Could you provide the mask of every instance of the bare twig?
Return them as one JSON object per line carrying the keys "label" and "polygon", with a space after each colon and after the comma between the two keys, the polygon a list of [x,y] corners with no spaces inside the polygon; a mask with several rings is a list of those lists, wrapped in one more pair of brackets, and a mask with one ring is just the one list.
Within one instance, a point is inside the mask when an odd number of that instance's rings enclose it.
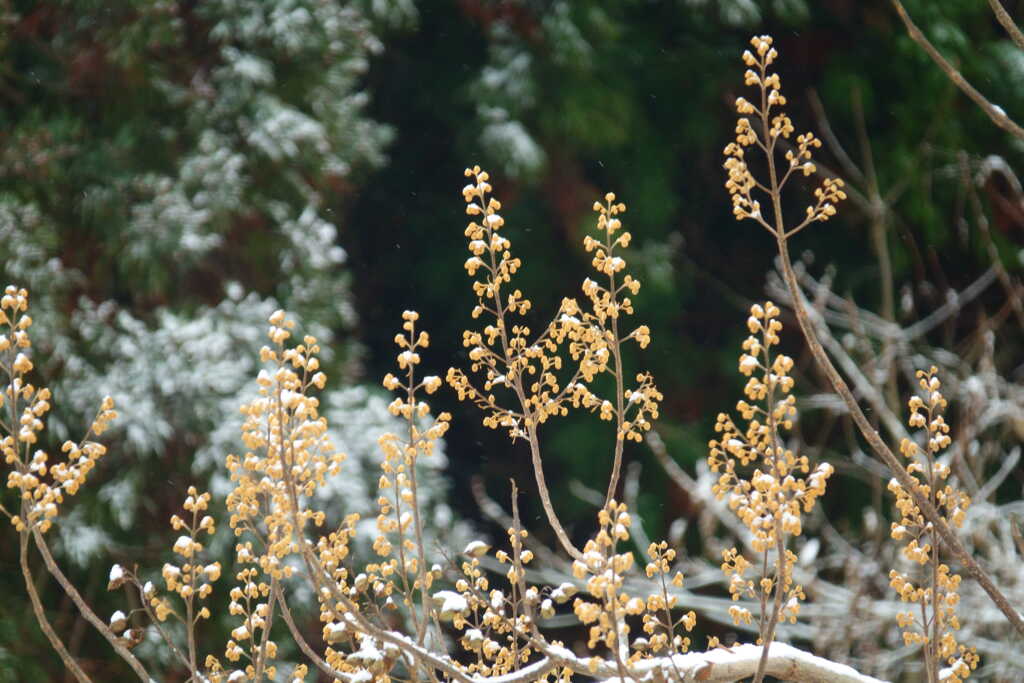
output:
{"label": "bare twig", "polygon": [[150,604],[145,592],[145,588],[134,581],[135,586],[139,591],[140,600],[143,610],[150,619],[158,634],[170,650],[173,655],[179,659],[184,667],[190,671],[192,681],[199,682],[201,678],[195,666],[190,660],[174,643],[170,636],[161,624],[160,620]]}
{"label": "bare twig", "polygon": [[1024,129],[1007,116],[1001,108],[991,103],[964,78],[941,54],[913,22],[903,6],[900,0],[892,0],[894,7],[905,25],[911,38],[925,51],[955,85],[983,110],[986,115],[999,127],[1020,139],[1024,140]]}
{"label": "bare twig", "polygon": [[[514,521],[497,502],[488,496],[483,480],[480,476],[475,476],[471,479],[470,487],[475,500],[482,514],[505,530],[514,526]],[[568,572],[570,567],[565,561],[543,544],[534,541],[532,534],[525,539],[524,544],[549,567],[559,567]]]}
{"label": "bare twig", "polygon": [[989,0],[989,4],[999,22],[1007,32],[1018,48],[1024,50],[1024,35],[1002,5],[999,0]]}
{"label": "bare twig", "polygon": [[865,184],[865,175],[852,160],[833,131],[820,98],[815,90],[811,89],[808,93],[808,99],[823,137],[828,144],[829,148],[838,161],[843,170],[844,175],[852,179],[859,184]]}
{"label": "bare twig", "polygon": [[[791,263],[785,238],[780,236],[777,242],[783,268],[784,279],[789,287],[798,321],[813,356],[835,390],[845,403],[855,424],[878,458],[883,461],[910,496],[926,518],[934,525],[936,532],[969,574],[974,578],[1019,634],[1024,637],[1024,618],[1012,607],[1007,599],[980,565],[967,551],[959,539],[932,504],[920,494],[913,478],[907,472],[867,419],[845,381],[832,364],[818,339],[808,313]],[[776,209],[781,216],[781,207],[776,195]]]}
{"label": "bare twig", "polygon": [[42,630],[60,657],[64,665],[75,677],[81,683],[91,683],[91,679],[86,674],[68,651],[63,642],[53,629],[47,618],[28,565],[28,530],[19,533],[19,555],[20,565],[26,588],[30,598],[35,616]]}
{"label": "bare twig", "polygon": [[63,573],[54,559],[41,532],[37,528],[33,528],[31,533],[35,544],[43,559],[48,571],[58,582],[64,591],[72,600],[84,618],[108,641],[115,651],[132,669],[141,680],[147,683],[152,679],[139,660],[125,647],[119,642],[107,624],[103,622],[85,602],[79,592]]}
{"label": "bare twig", "polygon": [[336,671],[325,662],[312,648],[302,634],[295,623],[280,584],[276,584],[274,588],[282,616],[294,641],[305,656],[323,673],[331,679],[338,678],[345,680],[349,680],[349,675]]}

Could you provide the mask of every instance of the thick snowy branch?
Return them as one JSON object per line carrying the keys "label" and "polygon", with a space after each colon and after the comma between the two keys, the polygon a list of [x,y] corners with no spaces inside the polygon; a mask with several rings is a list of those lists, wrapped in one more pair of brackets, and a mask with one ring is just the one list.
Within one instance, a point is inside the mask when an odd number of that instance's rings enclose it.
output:
{"label": "thick snowy branch", "polygon": [[[761,646],[746,644],[728,648],[719,648],[701,653],[691,653],[642,661],[632,666],[629,672],[632,681],[702,681],[717,682],[736,681],[755,674],[762,651]],[[855,683],[881,683],[879,679],[861,674],[849,666],[816,656],[783,643],[773,642],[770,647],[766,673],[781,680],[802,682]],[[547,647],[544,652],[553,660],[581,674],[589,675],[606,683],[623,683],[615,662],[579,658],[564,648]]]}

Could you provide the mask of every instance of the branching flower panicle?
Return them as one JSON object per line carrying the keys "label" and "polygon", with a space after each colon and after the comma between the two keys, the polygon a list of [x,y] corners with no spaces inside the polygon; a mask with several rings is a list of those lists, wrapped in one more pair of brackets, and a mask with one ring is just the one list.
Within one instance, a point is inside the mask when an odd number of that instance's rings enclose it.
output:
{"label": "branching flower panicle", "polygon": [[[690,632],[696,624],[696,614],[692,611],[677,617],[672,613],[678,606],[676,597],[668,594],[668,583],[680,588],[683,583],[683,574],[671,571],[675,553],[665,542],[651,544],[647,551],[651,561],[644,567],[648,578],[659,577],[661,590],[645,596],[630,595],[625,586],[627,574],[633,570],[635,556],[630,552],[617,552],[617,544],[629,540],[632,521],[625,504],[613,500],[598,513],[599,530],[595,537],[586,543],[583,557],[573,563],[572,570],[577,580],[586,580],[586,594],[590,598],[578,597],[573,602],[574,613],[583,624],[590,626],[588,648],[604,645],[614,654],[616,663],[623,672],[632,663],[661,655],[682,653],[688,650],[691,640],[680,633],[680,627]],[[631,638],[627,619],[640,615],[646,637]]]}
{"label": "branching flower panicle", "polygon": [[[432,605],[426,596],[435,575],[428,570],[423,538],[423,522],[420,515],[416,466],[419,456],[430,456],[449,427],[450,415],[445,412],[432,419],[429,404],[417,396],[417,392],[433,393],[443,384],[439,376],[428,376],[417,382],[415,370],[421,361],[419,351],[429,346],[429,335],[424,331],[415,332],[418,313],[406,310],[403,314],[403,332],[396,335],[395,342],[402,350],[397,357],[397,363],[404,376],[403,380],[388,372],[383,381],[385,388],[403,394],[389,405],[389,412],[406,420],[406,431],[404,438],[392,433],[383,434],[377,441],[385,456],[379,481],[379,499],[380,513],[377,520],[378,535],[373,547],[389,567],[385,570],[380,563],[366,568],[371,582],[383,581],[386,585],[383,589],[389,601],[394,588],[393,577],[398,577],[402,603],[408,607],[418,641],[422,643],[433,612]],[[413,602],[413,591],[421,593],[421,611],[416,613]]]}
{"label": "branching flower panicle", "polygon": [[613,400],[599,398],[585,383],[572,382],[572,404],[598,411],[602,420],[613,420],[616,424],[616,437],[611,475],[606,496],[607,503],[615,494],[620,475],[624,440],[642,441],[643,433],[652,428],[650,420],[657,419],[659,403],[663,398],[649,373],[636,374],[636,387],[626,388],[622,342],[632,340],[644,348],[650,343],[650,330],[642,324],[623,336],[619,328],[625,316],[634,314],[630,295],[639,294],[641,282],[625,271],[627,263],[617,250],[627,248],[632,240],[631,233],[623,230],[620,215],[626,211],[626,204],[616,201],[615,193],[606,193],[603,204],[595,201],[593,208],[598,213],[597,228],[600,237],[585,236],[583,243],[585,251],[593,253],[592,266],[602,277],[605,284],[586,278],[581,287],[590,304],[590,311],[582,311],[574,299],[564,299],[563,312],[556,335],[559,340],[568,336],[570,355],[579,365],[583,381],[590,382],[597,373],[608,371],[614,376],[615,386]]}
{"label": "branching flower panicle", "polygon": [[[490,428],[506,427],[513,438],[527,437],[526,425],[543,422],[551,415],[566,411],[545,399],[553,388],[557,391],[558,385],[553,372],[561,367],[561,359],[555,353],[557,347],[547,334],[531,342],[529,326],[509,323],[510,316],[522,316],[530,310],[531,302],[517,289],[505,295],[504,289],[521,265],[521,260],[511,255],[511,242],[499,232],[505,221],[499,213],[502,204],[490,195],[489,174],[478,167],[466,170],[466,176],[474,179],[463,190],[467,214],[481,219],[471,221],[465,231],[471,256],[463,265],[471,277],[483,276],[473,281],[473,290],[479,300],[472,313],[474,320],[484,316],[493,320],[480,331],[464,331],[462,344],[468,349],[472,372],[484,372],[485,379],[482,390],[477,389],[462,371],[454,368],[449,370],[447,379],[461,400],[471,400],[487,413],[483,423]],[[491,392],[498,386],[515,390],[521,406],[519,410],[503,408]],[[525,377],[537,376],[533,392],[527,397]]]}
{"label": "branching flower panicle", "polygon": [[691,643],[690,638],[682,635],[679,631],[680,626],[687,632],[691,632],[696,623],[696,613],[692,610],[676,617],[673,612],[678,606],[678,597],[669,593],[668,584],[676,588],[682,588],[684,583],[684,575],[676,570],[673,574],[673,565],[677,552],[668,546],[668,542],[662,541],[657,543],[651,543],[647,552],[650,560],[645,569],[648,578],[657,578],[661,591],[648,596],[646,602],[646,611],[642,617],[643,631],[649,635],[647,639],[636,638],[631,646],[640,652],[648,651],[652,656],[667,653],[673,655],[687,652]]}
{"label": "branching flower panicle", "polygon": [[[657,417],[657,403],[661,397],[648,374],[637,375],[638,386],[633,389],[618,387],[616,403],[604,401],[591,392],[588,385],[599,374],[612,369],[621,378],[620,342],[631,338],[645,348],[650,341],[650,330],[643,324],[621,338],[617,329],[621,316],[633,313],[632,301],[623,293],[637,294],[641,283],[623,271],[627,263],[615,250],[629,246],[631,235],[621,231],[620,215],[627,208],[609,192],[605,204],[595,203],[601,240],[588,236],[583,240],[586,251],[594,253],[593,266],[609,281],[605,286],[587,278],[582,289],[593,310],[584,312],[576,300],[566,298],[549,326],[534,339],[528,326],[510,323],[511,316],[522,316],[532,306],[518,289],[506,295],[503,290],[522,263],[510,253],[511,242],[498,232],[505,222],[497,212],[501,203],[490,196],[489,174],[476,167],[465,172],[476,181],[463,189],[469,216],[484,216],[479,223],[472,221],[466,230],[472,255],[464,264],[471,277],[482,271],[484,278],[472,284],[479,301],[472,314],[475,319],[487,315],[495,320],[481,331],[465,331],[463,344],[470,349],[471,371],[485,373],[482,391],[477,389],[461,370],[451,369],[447,378],[462,399],[471,399],[488,413],[484,423],[493,428],[508,427],[513,438],[527,437],[527,430],[555,415],[567,414],[566,404],[600,411],[602,419],[618,418],[618,439],[640,440],[642,432],[650,428],[649,419]],[[557,348],[566,341],[576,367],[570,380],[561,382],[557,374],[563,367]],[[501,408],[491,391],[499,387],[509,388],[521,399],[519,410]]]}
{"label": "branching flower panicle", "polygon": [[89,437],[101,435],[117,416],[112,398],[106,396],[87,434],[80,442],[65,441],[61,448],[64,459],[53,464],[48,453],[35,447],[45,427],[45,417],[51,408],[52,394],[48,388],[36,386],[26,381],[26,377],[35,367],[30,358],[32,345],[29,332],[34,320],[28,314],[29,296],[27,290],[8,284],[0,301],[0,367],[6,376],[6,385],[0,397],[0,444],[6,465],[11,466],[7,479],[7,487],[18,490],[21,497],[21,512],[10,516],[12,525],[20,532],[37,528],[42,534],[50,529],[66,497],[75,496],[107,448]]}
{"label": "branching flower panicle", "polygon": [[550,599],[543,599],[539,588],[525,584],[525,567],[534,560],[533,552],[523,547],[529,532],[513,525],[507,530],[511,551],[499,550],[493,556],[500,564],[509,566],[504,575],[508,585],[507,590],[493,588],[481,565],[482,558],[489,553],[491,547],[480,541],[473,541],[462,551],[465,558],[461,564],[461,577],[455,582],[455,591],[440,591],[433,597],[443,610],[442,617],[453,619],[453,625],[462,632],[459,644],[474,657],[467,667],[467,672],[485,676],[498,676],[517,671],[528,662],[534,651],[530,643],[537,615],[550,618],[554,612]]}
{"label": "branching flower panicle", "polygon": [[[746,572],[754,565],[735,548],[724,551],[722,569],[729,579],[729,591],[736,602],[742,597],[758,600],[760,606],[759,626],[760,640],[766,647],[771,642],[777,622],[786,618],[795,623],[799,610],[799,601],[805,598],[802,587],[794,583],[792,573],[796,558],[786,546],[789,538],[802,534],[802,514],[811,511],[818,498],[823,494],[834,467],[822,462],[812,472],[807,456],[798,456],[784,445],[782,433],[791,428],[796,412],[793,381],[789,374],[794,361],[788,356],[774,352],[782,327],[779,308],[771,302],[752,305],[747,323],[750,334],[743,343],[738,370],[749,379],[744,389],[746,400],[740,400],[736,407],[747,427],[741,430],[728,414],[719,414],[715,428],[722,436],[710,442],[709,467],[721,475],[712,490],[719,499],[727,498],[728,503],[751,533],[751,547],[760,554],[761,579],[755,581],[746,578]],[[736,605],[729,611],[735,623],[752,623],[752,616],[747,609]],[[769,555],[774,552],[774,567],[769,572]]]}
{"label": "branching flower panicle", "polygon": [[[589,359],[611,372],[616,380],[615,404],[589,393],[580,401],[593,409],[599,408],[602,419],[615,420],[617,425],[616,439],[640,441],[643,433],[651,428],[650,419],[658,419],[658,403],[663,398],[654,385],[652,376],[647,372],[636,375],[637,387],[625,389],[622,350],[622,341],[633,340],[645,349],[651,340],[649,327],[641,324],[626,335],[620,335],[619,324],[623,317],[634,313],[632,301],[628,295],[639,294],[641,282],[625,271],[627,262],[616,251],[628,247],[632,239],[630,232],[622,230],[620,215],[626,211],[626,204],[616,201],[615,193],[606,193],[605,203],[595,202],[594,209],[598,214],[597,229],[601,238],[596,239],[588,235],[584,239],[584,249],[593,254],[592,267],[606,278],[605,286],[587,278],[582,285],[584,295],[589,299],[591,311],[581,313],[583,325],[565,327],[571,340],[570,351],[574,360]],[[562,308],[576,309],[575,301],[566,300]],[[586,380],[597,373],[583,372]]]}
{"label": "branching flower panicle", "polygon": [[327,435],[327,420],[319,415],[319,400],[311,393],[325,386],[326,376],[319,369],[319,345],[314,337],[306,335],[300,344],[288,346],[295,323],[279,310],[270,315],[268,336],[274,346],[263,346],[259,357],[271,367],[258,372],[259,397],[243,407],[242,439],[249,451],[242,457],[228,455],[227,468],[236,487],[227,498],[231,527],[239,538],[247,533],[252,539],[236,544],[237,586],[231,590],[231,614],[242,617],[242,624],[233,631],[224,654],[232,662],[248,659],[244,674],[254,679],[264,675],[273,677],[273,667],[267,663],[275,658],[276,644],[268,638],[275,610],[276,590],[281,580],[292,575],[293,567],[284,560],[304,543],[303,532],[308,521],[320,526],[325,520],[325,512],[308,508],[309,501],[328,475],[338,474],[344,455],[335,451]]}
{"label": "branching flower panicle", "polygon": [[[178,559],[164,564],[161,570],[166,592],[176,594],[185,608],[179,612],[152,581],[143,582],[137,575],[137,570],[130,570],[116,563],[110,570],[108,590],[114,590],[127,583],[137,590],[143,607],[140,611],[145,611],[160,636],[169,649],[194,676],[199,676],[196,628],[199,623],[211,617],[211,610],[205,605],[197,609],[197,601],[205,601],[213,592],[213,584],[221,577],[221,562],[203,562],[201,556],[205,547],[200,538],[215,534],[215,520],[207,512],[211,496],[208,492],[200,493],[194,486],[190,486],[183,504],[187,516],[172,515],[170,525],[178,535],[171,549]],[[109,626],[127,647],[133,647],[142,641],[143,629],[127,629],[129,616],[118,610],[110,617]],[[182,651],[161,624],[171,616],[184,627],[187,639],[186,650]]]}
{"label": "branching flower panicle", "polygon": [[[627,263],[615,250],[628,246],[631,238],[618,217],[627,208],[609,192],[603,204],[597,203],[599,239],[587,235],[583,248],[594,254],[593,265],[608,283],[603,285],[587,278],[582,289],[592,306],[585,312],[575,299],[565,298],[554,318],[536,338],[527,325],[512,322],[513,316],[522,316],[530,310],[530,303],[519,290],[504,292],[522,263],[510,253],[511,242],[499,232],[504,223],[500,202],[489,196],[492,189],[486,172],[477,167],[464,171],[474,181],[463,188],[467,214],[482,219],[471,221],[465,231],[472,255],[464,265],[470,276],[484,275],[472,283],[479,301],[472,313],[474,318],[485,316],[493,321],[480,331],[465,330],[462,344],[468,349],[472,372],[483,374],[482,388],[475,385],[464,371],[452,367],[446,378],[461,400],[471,400],[485,412],[484,425],[493,428],[506,427],[513,439],[524,438],[529,442],[534,470],[544,510],[564,549],[577,559],[581,552],[571,544],[554,512],[544,479],[537,428],[551,417],[565,415],[569,406],[597,411],[602,419],[615,420],[617,428],[611,476],[606,501],[614,495],[621,467],[623,444],[627,439],[639,441],[658,415],[658,403],[662,398],[648,373],[636,374],[637,387],[626,389],[621,343],[632,339],[645,348],[651,339],[648,327],[641,325],[623,337],[619,330],[619,319],[634,312],[629,295],[639,292],[640,282],[623,272]],[[589,387],[596,376],[609,370],[615,375],[616,391],[612,400],[599,398]],[[558,349],[566,343],[574,367],[567,369],[567,379],[559,378],[564,364]],[[503,388],[514,395],[515,407],[505,407],[492,392]]]}
{"label": "branching flower panicle", "polygon": [[[841,179],[826,179],[814,192],[815,202],[807,207],[804,221],[788,230],[782,220],[779,200],[782,189],[794,174],[809,176],[818,170],[812,160],[813,150],[821,147],[821,141],[811,133],[797,135],[795,145],[787,142],[782,167],[776,167],[780,141],[788,141],[796,130],[792,122],[782,108],[786,103],[778,73],[768,71],[778,55],[770,36],[756,36],[750,40],[753,51],[744,51],[742,58],[747,67],[744,80],[746,85],[759,89],[758,101],[752,102],[742,97],[737,98],[735,106],[740,117],[737,122],[735,140],[727,145],[724,150],[727,180],[725,185],[732,198],[733,212],[737,220],[752,219],[782,241],[814,222],[825,221],[836,214],[836,204],[847,197]],[[748,165],[746,154],[754,146],[767,156],[769,176],[768,183],[755,179]],[[772,215],[766,217],[759,196],[766,199],[772,204]]]}
{"label": "branching flower panicle", "polygon": [[[921,566],[917,585],[910,572],[890,570],[890,584],[904,602],[916,603],[918,609],[901,612],[897,617],[906,645],[921,644],[929,681],[945,680],[960,683],[977,666],[978,658],[974,649],[958,644],[953,632],[959,629],[959,620],[956,613],[961,577],[942,562],[942,545],[931,524],[925,518],[911,496],[895,478],[887,486],[895,496],[899,519],[891,524],[891,538],[905,542],[903,554],[906,559]],[[971,500],[964,492],[946,483],[951,467],[940,459],[940,454],[951,442],[950,429],[943,416],[947,403],[942,393],[936,366],[917,373],[921,393],[909,399],[910,416],[907,422],[911,427],[924,430],[924,447],[909,439],[902,439],[900,451],[907,460],[906,471],[917,483],[916,490],[937,508],[952,528],[961,528]],[[944,662],[950,667],[943,673],[939,670]]]}

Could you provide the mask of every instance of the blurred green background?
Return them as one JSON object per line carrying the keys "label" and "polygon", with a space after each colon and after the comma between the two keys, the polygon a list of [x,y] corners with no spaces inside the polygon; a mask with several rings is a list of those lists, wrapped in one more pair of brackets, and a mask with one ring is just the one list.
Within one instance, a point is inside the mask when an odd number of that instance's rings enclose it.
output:
{"label": "blurred green background", "polygon": [[[464,270],[463,168],[477,163],[490,171],[514,251],[526,264],[516,283],[533,301],[539,322],[591,272],[581,239],[594,226],[593,201],[610,190],[627,204],[631,272],[643,282],[635,319],[650,326],[654,343],[631,359],[636,370],[651,369],[666,398],[658,427],[675,459],[687,468],[705,455],[715,416],[738,399],[743,382],[735,369],[748,304],[762,297],[775,252],[769,236],[732,216],[720,163],[736,119],[731,103],[743,90],[741,55],[751,34],[773,34],[789,112],[799,130],[830,131],[863,175],[847,179],[864,201],[848,201],[839,218],[801,233],[791,248],[813,254],[812,273],[835,267],[835,290],[874,310],[910,321],[971,281],[991,263],[976,218],[986,216],[999,257],[1016,273],[1024,235],[1020,187],[991,169],[998,159],[1019,168],[1024,150],[965,99],[909,38],[888,2],[881,0],[341,0],[13,1],[0,6],[0,276],[31,289],[38,377],[56,392],[51,447],[83,431],[102,395],[113,394],[124,417],[109,439],[112,451],[53,538],[70,572],[103,614],[124,606],[124,597],[103,592],[112,561],[157,569],[169,554],[169,518],[194,480],[224,493],[223,455],[239,448],[237,406],[251,392],[266,316],[278,306],[290,310],[329,348],[330,418],[349,429],[341,440],[370,463],[375,436],[359,426],[382,422],[378,380],[393,367],[401,311],[414,308],[433,337],[423,371],[440,375],[466,360],[460,343],[474,299]],[[476,411],[443,392],[432,403],[456,415],[436,481],[439,527],[452,515],[493,534],[469,491],[474,475],[505,505],[511,476],[523,491],[524,516],[541,539],[551,540],[535,500],[527,450],[484,428]],[[989,98],[1011,113],[1024,111],[1024,55],[1010,43],[983,2],[908,0],[905,5],[932,40]],[[609,475],[611,427],[582,415],[545,426],[548,477],[561,514],[577,542],[590,533],[593,508],[571,481],[603,492]],[[64,680],[57,661],[27,611],[11,528],[0,529],[0,681]],[[99,680],[118,680],[123,672],[36,564],[54,625]],[[652,537],[689,510],[686,495],[669,484],[644,446],[630,446],[625,460],[645,464],[638,511]],[[894,293],[884,294],[877,237],[871,235],[873,197],[891,210],[882,238],[892,263]],[[825,387],[806,364],[794,326],[783,347],[799,359],[798,392]],[[827,143],[819,159],[843,175],[843,163]],[[348,507],[372,516],[372,491]],[[220,654],[222,635],[211,625],[209,650]],[[997,293],[978,302],[978,310],[1000,306]],[[1024,3],[1008,0],[1006,9],[1021,19]],[[829,509],[842,518],[842,498]]]}

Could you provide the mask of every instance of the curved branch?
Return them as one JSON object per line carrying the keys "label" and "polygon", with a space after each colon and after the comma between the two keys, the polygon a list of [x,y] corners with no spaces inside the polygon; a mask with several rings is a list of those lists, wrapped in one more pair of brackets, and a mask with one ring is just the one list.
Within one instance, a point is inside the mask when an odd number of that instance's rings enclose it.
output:
{"label": "curved branch", "polygon": [[323,673],[331,679],[340,679],[346,681],[350,680],[350,675],[342,672],[337,672],[314,651],[297,627],[292,616],[280,584],[277,584],[274,589],[282,616],[294,641],[305,656]]}
{"label": "curved branch", "polygon": [[1024,50],[1024,35],[1002,5],[999,0],[989,0],[989,4],[997,19],[1010,36],[1013,41],[1020,49]]}
{"label": "curved branch", "polygon": [[923,49],[957,87],[982,109],[991,120],[999,127],[1020,139],[1024,140],[1024,129],[1007,116],[1003,110],[990,102],[965,79],[959,71],[952,66],[930,42],[913,22],[899,0],[892,0],[894,7],[905,25],[911,38]]}
{"label": "curved branch", "polygon": [[47,619],[30,571],[27,558],[28,538],[28,532],[23,530],[20,534],[20,551],[19,558],[22,573],[35,616],[42,630],[60,657],[64,665],[75,677],[81,683],[91,683],[91,679],[87,676],[69,652]]}
{"label": "curved branch", "polygon": [[[766,649],[759,645],[749,644],[640,661],[630,667],[630,675],[635,678],[644,678],[655,672],[661,672],[663,680],[675,680],[674,676],[682,675],[682,679],[724,683],[748,678],[756,672],[763,650],[767,651],[765,673],[781,680],[812,683],[883,683],[878,679],[860,673],[851,667],[809,653],[779,642],[774,642]],[[614,662],[597,660],[596,669],[592,658],[578,658],[568,649],[537,643],[553,661],[582,675],[590,676],[605,683],[619,683],[623,681]]]}
{"label": "curved branch", "polygon": [[118,655],[126,662],[144,683],[148,683],[153,680],[139,660],[125,647],[119,642],[111,630],[95,613],[86,603],[76,588],[67,578],[56,563],[41,533],[37,528],[33,528],[31,533],[36,546],[42,556],[48,571],[58,582],[66,593],[72,600],[84,618],[89,621],[110,644]]}
{"label": "curved branch", "polygon": [[846,405],[855,424],[878,458],[883,461],[903,488],[907,491],[923,514],[935,527],[936,532],[969,574],[974,578],[1019,634],[1024,638],[1024,617],[1013,608],[985,571],[967,551],[958,537],[950,528],[937,509],[918,490],[915,481],[902,465],[867,419],[844,379],[835,368],[818,339],[806,307],[789,255],[787,244],[784,237],[776,240],[785,281],[789,289],[798,322],[816,363],[828,379],[833,388]]}

